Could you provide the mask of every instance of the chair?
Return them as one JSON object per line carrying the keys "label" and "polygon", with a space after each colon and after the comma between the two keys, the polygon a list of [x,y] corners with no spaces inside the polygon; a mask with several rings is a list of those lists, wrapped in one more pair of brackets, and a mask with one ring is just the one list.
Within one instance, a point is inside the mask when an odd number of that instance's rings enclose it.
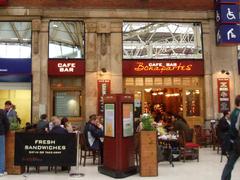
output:
{"label": "chair", "polygon": [[204,129],[199,125],[194,125],[194,130],[196,139],[196,143],[200,145],[201,146],[205,146],[205,147],[210,144],[211,140],[211,133],[209,129]]}
{"label": "chair", "polygon": [[[189,129],[187,132],[182,131],[179,135],[180,135],[179,137],[180,149],[181,157],[183,158],[183,162],[185,162],[187,156],[188,157],[192,157],[190,158],[194,159],[196,158],[199,163],[199,146],[200,148],[199,144],[193,143],[192,141],[193,133],[193,129]],[[188,141],[185,139],[189,139]]]}
{"label": "chair", "polygon": [[[88,158],[90,158],[88,159],[93,158],[93,164],[95,164],[96,158],[99,157],[98,152],[98,151],[93,150],[88,147],[87,144],[85,137],[85,136],[82,132],[79,136],[80,150],[80,166],[82,162],[82,158],[83,160],[83,166],[87,165],[86,164],[86,159]],[[100,163],[99,158],[98,159],[98,163]]]}

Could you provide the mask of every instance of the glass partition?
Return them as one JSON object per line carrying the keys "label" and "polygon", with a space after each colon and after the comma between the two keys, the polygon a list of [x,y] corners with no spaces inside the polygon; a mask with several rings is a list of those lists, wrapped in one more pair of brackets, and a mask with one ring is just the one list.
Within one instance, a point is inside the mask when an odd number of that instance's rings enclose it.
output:
{"label": "glass partition", "polygon": [[19,58],[17,59],[26,58],[31,58],[31,44],[32,40],[31,29],[31,22],[0,22],[0,58],[5,58],[3,59],[10,58]]}
{"label": "glass partition", "polygon": [[202,32],[200,23],[178,23],[170,22],[172,23],[162,22],[123,22],[123,59],[203,59],[202,42]]}
{"label": "glass partition", "polygon": [[84,26],[83,22],[79,21],[51,21],[49,25],[49,58],[62,59],[83,59],[84,57]]}

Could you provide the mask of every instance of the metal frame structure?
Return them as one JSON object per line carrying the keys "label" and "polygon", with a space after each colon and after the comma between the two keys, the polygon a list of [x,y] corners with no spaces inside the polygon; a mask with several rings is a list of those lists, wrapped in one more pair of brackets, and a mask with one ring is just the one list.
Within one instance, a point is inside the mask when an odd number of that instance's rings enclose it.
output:
{"label": "metal frame structure", "polygon": [[123,22],[123,59],[202,59],[203,57],[202,52],[201,23],[176,23],[154,22]]}

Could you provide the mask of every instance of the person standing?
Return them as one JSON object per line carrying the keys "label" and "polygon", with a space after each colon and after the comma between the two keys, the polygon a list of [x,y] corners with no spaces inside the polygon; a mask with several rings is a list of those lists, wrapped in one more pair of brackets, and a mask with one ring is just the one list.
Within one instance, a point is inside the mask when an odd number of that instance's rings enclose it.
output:
{"label": "person standing", "polygon": [[15,119],[17,120],[17,114],[13,107],[13,106],[12,102],[8,100],[8,101],[5,102],[5,110],[8,120]]}
{"label": "person standing", "polygon": [[230,113],[229,111],[225,111],[223,112],[223,116],[219,121],[219,122],[217,126],[217,135],[219,140],[220,146],[221,144],[222,154],[225,155],[226,155],[226,150],[224,148],[223,141],[225,137],[229,131],[231,122],[230,121]]}
{"label": "person standing", "polygon": [[[240,117],[240,95],[237,95],[235,99],[235,108],[232,112],[230,116],[231,123],[230,130],[231,140],[233,141],[239,137],[239,133]],[[229,155],[228,161],[227,162],[224,168],[222,173],[221,180],[231,180],[231,174],[235,164],[240,155],[240,154],[238,154],[234,148],[231,148],[228,153]]]}
{"label": "person standing", "polygon": [[9,122],[5,113],[3,109],[0,109],[0,176],[3,176],[4,175],[5,167],[5,135],[9,129]]}

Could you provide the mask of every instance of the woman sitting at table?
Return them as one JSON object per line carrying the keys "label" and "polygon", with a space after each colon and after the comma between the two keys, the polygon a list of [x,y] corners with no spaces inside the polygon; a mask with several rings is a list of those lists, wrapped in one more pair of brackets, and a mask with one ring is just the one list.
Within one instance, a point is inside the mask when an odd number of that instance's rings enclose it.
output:
{"label": "woman sitting at table", "polygon": [[193,138],[188,136],[188,132],[190,131],[189,125],[187,123],[181,116],[177,115],[172,115],[172,130],[176,132],[178,131],[179,132],[184,132],[186,140],[189,141],[193,140],[191,139]]}

